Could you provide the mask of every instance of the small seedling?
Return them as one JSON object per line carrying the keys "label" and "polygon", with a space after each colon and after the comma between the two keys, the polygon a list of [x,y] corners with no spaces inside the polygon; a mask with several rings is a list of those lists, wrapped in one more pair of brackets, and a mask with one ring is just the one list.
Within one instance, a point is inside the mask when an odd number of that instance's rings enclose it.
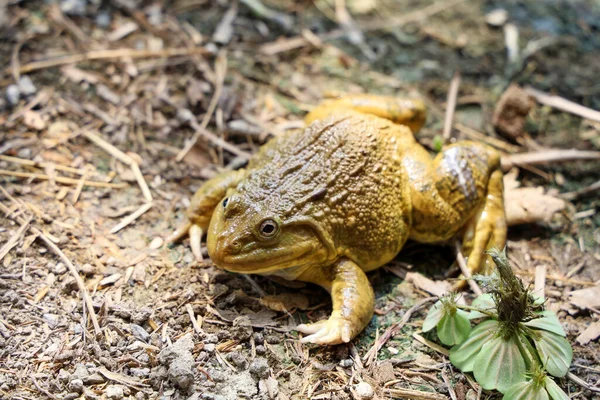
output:
{"label": "small seedling", "polygon": [[[488,292],[475,299],[470,306],[459,305],[455,294],[443,297],[431,308],[423,324],[424,333],[437,327],[437,335],[443,344],[450,346],[450,361],[463,372],[473,372],[475,379],[486,390],[497,390],[504,394],[503,400],[549,399],[560,400],[569,398],[549,376],[565,377],[572,360],[572,349],[555,313],[544,309],[543,302],[537,297],[514,275],[504,252],[491,249],[489,253],[498,268],[492,276],[476,278]],[[471,320],[480,321],[471,330]]]}

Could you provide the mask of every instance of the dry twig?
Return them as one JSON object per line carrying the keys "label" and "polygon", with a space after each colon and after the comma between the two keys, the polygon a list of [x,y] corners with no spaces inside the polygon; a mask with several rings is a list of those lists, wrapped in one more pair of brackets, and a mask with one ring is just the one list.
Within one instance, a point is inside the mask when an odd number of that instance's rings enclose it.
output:
{"label": "dry twig", "polygon": [[[81,181],[80,179],[76,179],[61,177],[56,176],[51,178],[49,175],[43,174],[20,172],[16,171],[0,170],[0,175],[11,176],[21,178],[28,178],[36,180],[53,180],[58,183],[73,185],[79,185]],[[124,182],[122,183],[114,183],[91,181],[84,181],[83,184],[85,186],[94,187],[115,188],[119,189],[124,188],[128,186],[128,184]]]}
{"label": "dry twig", "polygon": [[473,292],[479,296],[483,294],[482,290],[480,288],[477,283],[473,280],[470,272],[467,266],[467,264],[463,254],[462,255],[461,246],[457,240],[455,243],[455,249],[457,262],[461,271],[463,275],[470,287]]}
{"label": "dry twig", "polygon": [[600,112],[565,99],[559,96],[548,94],[528,86],[524,88],[528,94],[535,98],[539,103],[579,116],[583,118],[595,121],[600,123]]}
{"label": "dry twig", "polygon": [[502,170],[506,171],[515,166],[549,164],[557,162],[563,162],[581,160],[600,160],[600,151],[587,151],[572,149],[548,149],[548,150],[515,154],[507,155],[503,155],[501,159]]}
{"label": "dry twig", "polygon": [[456,71],[453,76],[452,80],[451,80],[447,98],[443,134],[443,140],[446,145],[449,142],[452,128],[452,123],[454,118],[454,114],[455,110],[458,91],[460,85],[461,77],[460,72]]}

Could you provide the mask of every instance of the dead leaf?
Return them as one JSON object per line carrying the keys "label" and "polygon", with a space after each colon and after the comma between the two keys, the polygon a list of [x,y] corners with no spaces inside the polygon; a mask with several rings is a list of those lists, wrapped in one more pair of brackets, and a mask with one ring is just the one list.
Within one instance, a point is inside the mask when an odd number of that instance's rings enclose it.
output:
{"label": "dead leaf", "polygon": [[277,295],[271,295],[265,296],[259,300],[260,304],[271,309],[272,310],[282,312],[290,312],[296,309],[305,310],[309,307],[309,302],[308,298],[304,295],[300,293],[285,293]]}
{"label": "dead leaf", "polygon": [[541,221],[550,221],[556,213],[563,211],[566,206],[565,201],[546,193],[543,187],[524,188],[519,188],[520,184],[517,180],[517,176],[516,169],[512,169],[504,178],[505,191],[504,192],[505,208],[507,224],[511,226],[522,224],[533,223]]}
{"label": "dead leaf", "polygon": [[122,384],[134,387],[147,387],[148,385],[141,382],[134,378],[118,373],[112,372],[108,370],[104,367],[100,367],[96,370],[98,372],[108,379]]}
{"label": "dead leaf", "polygon": [[568,294],[571,296],[570,302],[581,309],[596,308],[594,309],[600,308],[600,286],[596,286],[588,288],[574,291]]}
{"label": "dead leaf", "polygon": [[600,321],[596,321],[589,326],[576,338],[577,342],[581,345],[585,345],[592,341],[597,339],[600,335]]}
{"label": "dead leaf", "polygon": [[441,296],[451,291],[451,284],[446,281],[434,281],[418,273],[408,272],[406,276],[405,280],[412,283],[417,288],[436,296]]}

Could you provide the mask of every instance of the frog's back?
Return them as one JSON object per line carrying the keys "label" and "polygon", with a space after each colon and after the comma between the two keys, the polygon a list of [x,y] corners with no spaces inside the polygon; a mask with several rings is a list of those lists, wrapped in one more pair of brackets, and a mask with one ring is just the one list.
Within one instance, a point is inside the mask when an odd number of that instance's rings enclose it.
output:
{"label": "frog's back", "polygon": [[283,223],[299,220],[308,221],[326,241],[333,243],[338,257],[346,255],[366,270],[373,269],[387,262],[395,256],[408,236],[411,214],[408,183],[402,171],[402,152],[414,144],[414,138],[409,129],[381,118],[350,111],[345,111],[328,118],[314,122],[301,132],[276,138],[262,148],[249,165],[248,178],[237,188],[251,202],[276,213]]}

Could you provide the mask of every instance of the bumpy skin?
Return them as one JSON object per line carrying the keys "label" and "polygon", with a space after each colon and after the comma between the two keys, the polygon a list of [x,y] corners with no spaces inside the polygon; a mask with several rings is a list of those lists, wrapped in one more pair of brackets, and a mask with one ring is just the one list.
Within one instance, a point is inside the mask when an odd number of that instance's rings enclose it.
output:
{"label": "bumpy skin", "polygon": [[188,211],[188,221],[172,236],[177,239],[189,231],[194,254],[200,258],[200,236],[207,231],[207,244],[210,257],[218,267],[234,272],[268,274],[315,283],[330,291],[334,310],[329,319],[312,324],[298,326],[298,330],[308,335],[301,341],[322,344],[334,344],[350,341],[367,325],[373,315],[374,295],[365,273],[381,266],[393,259],[408,239],[429,243],[443,242],[461,235],[470,271],[489,270],[490,262],[484,252],[489,247],[504,247],[506,235],[499,155],[487,146],[467,141],[448,146],[434,160],[416,141],[411,130],[418,130],[424,122],[425,112],[422,102],[366,95],[361,95],[326,101],[306,116],[307,127],[302,133],[283,135],[268,142],[253,158],[246,169],[230,172],[206,182],[195,195]]}

